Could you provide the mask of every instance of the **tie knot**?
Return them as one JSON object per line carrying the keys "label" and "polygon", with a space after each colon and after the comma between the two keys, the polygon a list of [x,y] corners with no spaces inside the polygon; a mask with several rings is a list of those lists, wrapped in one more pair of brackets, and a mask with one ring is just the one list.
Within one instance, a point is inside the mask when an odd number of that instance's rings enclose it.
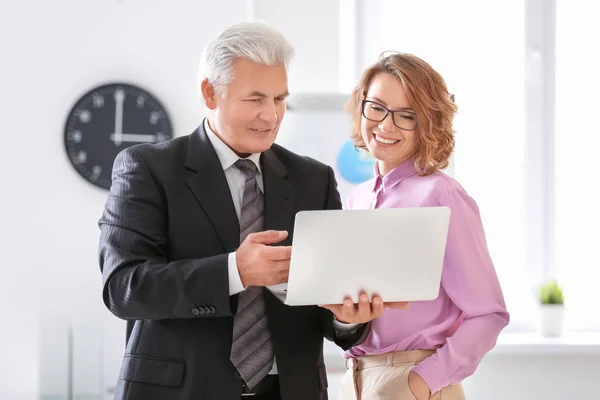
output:
{"label": "tie knot", "polygon": [[252,161],[248,159],[240,159],[235,162],[236,167],[238,167],[245,175],[250,176],[255,176],[258,170],[256,164]]}

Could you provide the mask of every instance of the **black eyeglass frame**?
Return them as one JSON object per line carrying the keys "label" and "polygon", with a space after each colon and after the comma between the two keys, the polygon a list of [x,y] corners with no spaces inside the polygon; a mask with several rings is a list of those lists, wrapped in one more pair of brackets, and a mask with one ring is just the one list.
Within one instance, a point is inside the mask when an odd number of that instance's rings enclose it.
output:
{"label": "black eyeglass frame", "polygon": [[[371,100],[363,99],[361,105],[361,110],[362,116],[368,120],[375,122],[382,122],[390,113],[392,116],[392,121],[395,126],[402,130],[407,131],[413,131],[418,127],[419,122],[417,114],[411,111],[403,110],[391,110],[379,103]],[[395,113],[402,113],[414,115],[416,119],[415,125],[412,129],[408,129],[400,127],[395,121],[394,116]],[[386,110],[386,114],[381,119],[377,120],[369,118],[365,114],[365,106],[368,102],[374,104]]]}

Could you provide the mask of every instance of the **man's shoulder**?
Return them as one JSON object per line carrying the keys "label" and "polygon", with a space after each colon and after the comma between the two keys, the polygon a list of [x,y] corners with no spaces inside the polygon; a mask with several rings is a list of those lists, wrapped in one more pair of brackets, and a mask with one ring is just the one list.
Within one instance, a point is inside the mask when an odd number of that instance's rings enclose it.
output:
{"label": "man's shoulder", "polygon": [[328,171],[329,167],[328,165],[313,158],[295,153],[277,144],[272,144],[271,150],[285,166],[291,169],[301,169],[305,171]]}
{"label": "man's shoulder", "polygon": [[146,143],[134,145],[122,150],[119,156],[122,160],[141,160],[149,166],[160,166],[160,168],[168,166],[174,166],[179,161],[185,160],[189,146],[190,136],[194,134],[191,134],[174,138],[165,142],[157,143]]}

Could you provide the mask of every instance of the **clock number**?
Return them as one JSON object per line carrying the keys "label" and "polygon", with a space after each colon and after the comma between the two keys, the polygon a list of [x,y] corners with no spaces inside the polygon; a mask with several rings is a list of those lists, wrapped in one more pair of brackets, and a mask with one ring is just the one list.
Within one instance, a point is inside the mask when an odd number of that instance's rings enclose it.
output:
{"label": "clock number", "polygon": [[86,163],[87,159],[87,154],[85,151],[81,150],[79,150],[79,151],[73,154],[72,153],[73,161],[77,164],[82,164]]}
{"label": "clock number", "polygon": [[89,110],[85,109],[81,110],[79,110],[77,111],[77,115],[81,123],[89,123],[91,119],[91,113]]}
{"label": "clock number", "polygon": [[149,122],[154,125],[158,123],[158,120],[162,117],[162,113],[158,111],[154,111],[150,113],[150,117]]}
{"label": "clock number", "polygon": [[146,98],[146,96],[142,94],[143,95],[138,96],[137,101],[136,100],[138,109],[139,108],[143,108],[145,104]]}
{"label": "clock number", "polygon": [[94,181],[96,181],[99,177],[102,171],[102,169],[100,166],[96,165],[92,168],[92,175],[89,177]]}
{"label": "clock number", "polygon": [[96,93],[96,94],[93,95],[92,98],[93,107],[97,109],[100,108],[102,108],[104,105],[104,97]]}
{"label": "clock number", "polygon": [[117,88],[114,92],[114,97],[115,101],[119,102],[123,102],[125,98],[126,94],[124,90],[121,88]]}
{"label": "clock number", "polygon": [[80,143],[82,139],[82,135],[81,131],[77,130],[75,130],[68,133],[68,140],[71,142],[76,143]]}

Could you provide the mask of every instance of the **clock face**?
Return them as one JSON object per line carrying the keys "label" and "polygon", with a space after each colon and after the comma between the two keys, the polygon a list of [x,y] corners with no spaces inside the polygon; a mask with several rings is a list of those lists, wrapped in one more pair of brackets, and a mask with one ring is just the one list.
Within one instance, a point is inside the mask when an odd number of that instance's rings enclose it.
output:
{"label": "clock face", "polygon": [[98,87],[83,95],[76,103],[70,112],[65,125],[64,138],[66,152],[71,163],[78,173],[89,182],[104,189],[110,189],[113,162],[119,152],[130,146],[142,143],[158,143],[171,139],[173,135],[170,121],[165,109],[153,95],[138,87],[127,84],[115,83]]}

